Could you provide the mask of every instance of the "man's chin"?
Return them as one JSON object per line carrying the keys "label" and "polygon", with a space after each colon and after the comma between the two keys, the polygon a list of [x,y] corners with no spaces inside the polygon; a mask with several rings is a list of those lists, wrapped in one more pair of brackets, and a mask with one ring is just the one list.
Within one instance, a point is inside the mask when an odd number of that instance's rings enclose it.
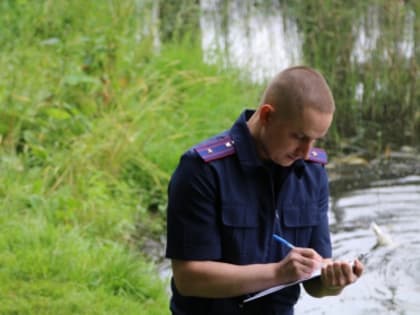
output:
{"label": "man's chin", "polygon": [[277,161],[276,162],[276,163],[283,167],[288,167],[292,165],[296,160],[297,159],[293,159],[289,157],[287,157],[281,160]]}

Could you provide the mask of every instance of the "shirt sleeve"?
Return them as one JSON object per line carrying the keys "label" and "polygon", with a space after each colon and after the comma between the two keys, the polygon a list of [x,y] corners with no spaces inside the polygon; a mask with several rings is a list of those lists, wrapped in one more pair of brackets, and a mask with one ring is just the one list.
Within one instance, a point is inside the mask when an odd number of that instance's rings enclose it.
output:
{"label": "shirt sleeve", "polygon": [[167,238],[166,257],[169,258],[187,260],[214,260],[219,259],[221,255],[220,234],[217,222],[217,181],[216,177],[212,171],[210,164],[203,162],[194,152],[190,151],[182,156],[181,160],[170,181],[168,189],[167,224]]}
{"label": "shirt sleeve", "polygon": [[332,250],[330,234],[329,225],[328,211],[329,207],[329,191],[327,174],[324,168],[322,167],[320,175],[319,190],[318,207],[318,211],[320,211],[320,218],[319,223],[314,229],[312,234],[311,243],[311,247],[315,249],[322,257],[327,258],[332,258]]}

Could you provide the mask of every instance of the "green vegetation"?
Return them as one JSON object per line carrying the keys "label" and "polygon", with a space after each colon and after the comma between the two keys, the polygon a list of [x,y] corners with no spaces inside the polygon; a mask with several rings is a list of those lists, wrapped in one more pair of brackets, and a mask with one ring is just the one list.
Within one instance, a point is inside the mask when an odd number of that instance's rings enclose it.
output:
{"label": "green vegetation", "polygon": [[242,108],[256,101],[258,89],[235,79],[235,73],[222,72],[217,68],[203,64],[200,49],[191,43],[167,44],[156,54],[152,39],[142,31],[148,20],[148,7],[137,1],[2,1],[0,5],[0,43],[2,50],[0,61],[0,132],[1,136],[0,159],[0,249],[0,314],[163,314],[168,312],[167,283],[161,281],[154,267],[141,250],[145,238],[163,233],[162,217],[167,180],[180,154],[198,139],[228,127]]}
{"label": "green vegetation", "polygon": [[[0,227],[0,314],[164,314],[168,309],[167,283],[161,281],[154,266],[142,249],[144,241],[151,237],[159,237],[164,231],[164,212],[166,184],[181,153],[199,140],[229,127],[243,108],[256,107],[262,87],[242,81],[234,70],[204,64],[200,47],[194,30],[198,24],[189,8],[199,2],[187,0],[175,22],[165,28],[164,41],[159,48],[153,39],[158,27],[151,17],[153,1],[19,0],[0,1],[0,69]],[[331,57],[318,58],[331,48],[308,46],[319,56],[309,61],[335,79],[333,86],[338,96],[337,103],[346,105],[335,123],[342,136],[361,140],[366,134],[367,122],[377,126],[384,119],[393,119],[398,104],[404,109],[402,119],[408,132],[412,132],[417,118],[420,123],[418,82],[418,55],[413,57],[410,64],[399,68],[397,59],[391,68],[384,68],[379,58],[357,69],[345,64],[321,64]],[[354,92],[356,81],[367,76],[365,91],[375,82],[374,77],[381,78],[384,92],[367,93],[362,112],[358,111],[359,105],[346,99]],[[397,106],[383,116],[383,102]],[[193,30],[187,30],[181,21],[186,15]],[[169,1],[163,12],[170,12],[177,1]],[[328,145],[337,145],[342,138],[335,136]],[[325,33],[324,41],[330,40],[331,33]],[[344,18],[347,29],[352,19]],[[310,22],[298,21],[310,29]],[[327,6],[318,12],[331,12]],[[351,81],[353,86],[340,92]],[[407,83],[410,87],[410,93],[403,89]],[[398,85],[397,92],[390,88]]]}

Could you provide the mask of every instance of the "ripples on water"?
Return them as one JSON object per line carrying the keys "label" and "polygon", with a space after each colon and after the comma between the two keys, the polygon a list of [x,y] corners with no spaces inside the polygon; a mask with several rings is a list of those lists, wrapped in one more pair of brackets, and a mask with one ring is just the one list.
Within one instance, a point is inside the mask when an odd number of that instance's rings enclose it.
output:
{"label": "ripples on water", "polygon": [[[404,178],[372,182],[368,188],[352,191],[336,197],[332,196],[331,226],[335,258],[352,259],[362,253],[369,253],[365,262],[365,271],[363,276],[359,281],[345,289],[341,296],[315,299],[304,293],[296,308],[296,314],[331,314],[352,315],[381,314],[416,315],[420,313],[420,176],[409,176]],[[376,236],[370,226],[371,222],[375,222],[381,227],[383,231],[391,236],[393,244],[385,246],[378,246]]]}

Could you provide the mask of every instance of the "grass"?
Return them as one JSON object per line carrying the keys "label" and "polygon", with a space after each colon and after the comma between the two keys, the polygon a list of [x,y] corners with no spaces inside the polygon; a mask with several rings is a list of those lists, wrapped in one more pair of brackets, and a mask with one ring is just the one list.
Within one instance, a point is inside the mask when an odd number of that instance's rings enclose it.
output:
{"label": "grass", "polygon": [[0,143],[0,226],[0,314],[169,314],[167,284],[159,278],[156,268],[142,250],[142,242],[153,235],[161,235],[164,230],[162,219],[164,211],[166,184],[180,154],[198,140],[228,127],[244,107],[254,106],[259,88],[238,80],[235,72],[223,71],[216,67],[203,64],[199,47],[189,42],[166,44],[157,54],[152,40],[142,31],[150,3],[135,1],[2,1],[0,18],[2,54],[0,58]]}
{"label": "grass", "polygon": [[152,266],[142,263],[136,255],[128,253],[119,243],[102,240],[89,240],[83,237],[83,232],[76,228],[58,228],[52,225],[43,216],[18,221],[10,220],[5,224],[1,242],[9,251],[3,256],[0,263],[2,267],[1,277],[2,281],[0,302],[2,314],[60,314],[75,313],[92,314],[121,313],[161,314],[161,306],[167,301],[158,278],[150,275],[154,273]]}
{"label": "grass", "polygon": [[[130,230],[128,210],[103,194],[76,199],[69,184],[52,193],[43,192],[45,185],[41,168],[25,170],[17,157],[4,156],[2,160],[2,191],[0,223],[2,227],[0,242],[2,253],[0,257],[0,314],[64,314],[77,313],[90,314],[121,313],[162,314],[161,309],[167,300],[163,285],[152,265],[144,260],[140,253],[130,248],[122,239]],[[98,180],[95,184],[102,184]]]}

